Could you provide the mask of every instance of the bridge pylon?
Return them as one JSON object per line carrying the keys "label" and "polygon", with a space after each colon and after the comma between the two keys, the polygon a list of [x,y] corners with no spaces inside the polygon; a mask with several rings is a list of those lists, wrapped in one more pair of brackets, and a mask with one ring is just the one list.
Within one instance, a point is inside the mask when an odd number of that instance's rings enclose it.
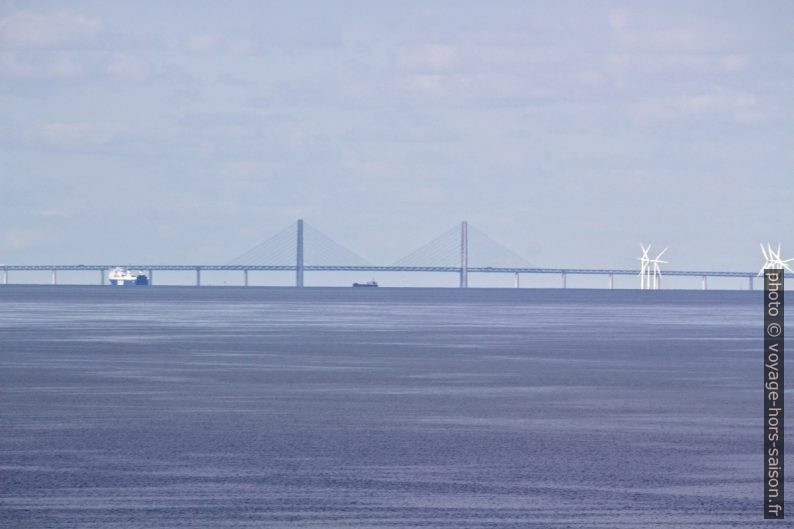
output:
{"label": "bridge pylon", "polygon": [[468,288],[468,224],[465,220],[461,222],[460,245],[460,288]]}
{"label": "bridge pylon", "polygon": [[295,287],[304,287],[304,246],[303,219],[298,219],[297,222],[296,247],[296,278]]}

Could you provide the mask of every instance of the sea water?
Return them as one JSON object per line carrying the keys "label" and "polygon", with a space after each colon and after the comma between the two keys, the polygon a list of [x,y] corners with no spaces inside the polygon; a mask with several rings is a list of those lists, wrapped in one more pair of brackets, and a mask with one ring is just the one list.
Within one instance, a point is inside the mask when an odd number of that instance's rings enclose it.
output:
{"label": "sea water", "polygon": [[0,526],[14,528],[338,527],[527,528],[748,527],[762,524],[762,298],[760,292],[687,291],[158,287],[3,286],[0,291]]}

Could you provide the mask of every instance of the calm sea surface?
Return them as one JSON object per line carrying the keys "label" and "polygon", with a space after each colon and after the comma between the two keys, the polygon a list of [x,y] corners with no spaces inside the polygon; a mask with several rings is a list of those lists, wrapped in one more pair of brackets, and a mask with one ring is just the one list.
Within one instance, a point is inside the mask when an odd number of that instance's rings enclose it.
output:
{"label": "calm sea surface", "polygon": [[0,524],[10,528],[350,528],[513,528],[762,527],[762,300],[759,292],[430,289],[155,287],[147,288],[9,286],[0,288]]}

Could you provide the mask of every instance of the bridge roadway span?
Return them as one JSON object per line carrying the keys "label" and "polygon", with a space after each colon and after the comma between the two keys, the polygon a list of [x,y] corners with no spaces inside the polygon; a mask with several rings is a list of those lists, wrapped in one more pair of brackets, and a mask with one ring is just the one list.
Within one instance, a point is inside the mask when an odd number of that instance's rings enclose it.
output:
{"label": "bridge roadway span", "polygon": [[[297,273],[296,286],[303,286],[303,271],[386,272],[438,272],[455,273],[461,276],[461,288],[468,286],[465,278],[468,273],[491,273],[514,274],[516,289],[519,285],[520,274],[560,274],[562,281],[562,288],[567,288],[567,275],[604,275],[609,277],[608,288],[614,288],[614,275],[639,275],[637,270],[615,269],[540,268],[518,267],[474,267],[434,266],[387,266],[305,265],[301,266],[291,265],[209,265],[187,264],[161,265],[147,264],[126,264],[125,268],[133,270],[148,270],[150,283],[153,284],[153,271],[191,271],[195,273],[195,286],[201,286],[201,273],[207,271],[243,271],[243,285],[248,287],[249,271],[289,271]],[[0,265],[2,273],[2,285],[9,285],[9,271],[51,271],[51,284],[57,284],[57,271],[100,271],[100,284],[105,284],[105,272],[119,265]],[[701,289],[708,289],[708,277],[729,277],[746,278],[748,282],[748,289],[753,291],[755,274],[751,272],[711,271],[665,271],[664,276],[678,276],[701,277]]]}
{"label": "bridge roadway span", "polygon": [[[121,266],[131,270],[171,271],[296,271],[296,265],[208,265],[186,264],[165,265],[143,264],[124,264],[126,265],[0,265],[1,271],[106,271]],[[550,274],[585,275],[638,275],[638,270],[618,269],[537,268],[479,267],[468,267],[467,272],[472,273]],[[445,266],[440,267],[404,266],[381,266],[367,265],[363,266],[327,265],[320,266],[304,265],[303,271],[400,272],[437,272],[460,273],[461,267]],[[665,276],[718,277],[756,277],[756,273],[748,272],[718,271],[663,271]]]}

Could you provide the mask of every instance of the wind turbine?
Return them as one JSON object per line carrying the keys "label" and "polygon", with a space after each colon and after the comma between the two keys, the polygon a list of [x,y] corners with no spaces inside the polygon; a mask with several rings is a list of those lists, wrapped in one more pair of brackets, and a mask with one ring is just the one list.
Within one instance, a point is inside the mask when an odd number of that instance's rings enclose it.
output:
{"label": "wind turbine", "polygon": [[667,263],[667,261],[660,260],[661,256],[666,252],[668,248],[666,246],[653,260],[649,260],[649,264],[653,263],[653,289],[659,289],[660,287],[662,274],[659,265],[661,263]]}
{"label": "wind turbine", "polygon": [[777,247],[777,251],[774,251],[770,243],[767,243],[766,249],[762,243],[761,248],[765,261],[765,262],[758,274],[758,276],[762,276],[765,269],[781,269],[793,272],[787,263],[794,260],[794,257],[783,261],[780,256],[781,252],[781,244],[779,243]]}
{"label": "wind turbine", "polygon": [[[647,248],[642,244],[640,244],[643,253],[641,257],[636,258],[641,261],[641,269],[639,275],[641,279],[641,289],[646,289],[646,277],[648,274],[648,269],[650,260],[648,254],[650,250],[651,246],[649,244]],[[648,288],[650,288],[649,278],[648,280]]]}

